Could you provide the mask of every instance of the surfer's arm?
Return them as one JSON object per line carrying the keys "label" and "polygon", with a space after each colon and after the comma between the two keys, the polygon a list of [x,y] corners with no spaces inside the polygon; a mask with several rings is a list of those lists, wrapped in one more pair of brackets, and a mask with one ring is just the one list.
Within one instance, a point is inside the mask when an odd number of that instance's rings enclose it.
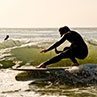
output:
{"label": "surfer's arm", "polygon": [[64,35],[60,40],[55,43],[47,49],[45,50],[48,51],[49,51],[55,48],[56,48],[63,43],[66,39],[66,35]]}
{"label": "surfer's arm", "polygon": [[55,53],[58,54],[62,52],[63,51],[58,51],[56,47],[55,49]]}

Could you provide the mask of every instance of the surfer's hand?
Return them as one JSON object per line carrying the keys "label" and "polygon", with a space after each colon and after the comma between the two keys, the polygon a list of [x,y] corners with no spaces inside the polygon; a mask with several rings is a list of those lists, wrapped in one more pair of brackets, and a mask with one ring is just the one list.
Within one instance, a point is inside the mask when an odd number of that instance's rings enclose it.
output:
{"label": "surfer's hand", "polygon": [[44,50],[40,51],[40,53],[46,53],[48,51],[46,49],[42,49]]}

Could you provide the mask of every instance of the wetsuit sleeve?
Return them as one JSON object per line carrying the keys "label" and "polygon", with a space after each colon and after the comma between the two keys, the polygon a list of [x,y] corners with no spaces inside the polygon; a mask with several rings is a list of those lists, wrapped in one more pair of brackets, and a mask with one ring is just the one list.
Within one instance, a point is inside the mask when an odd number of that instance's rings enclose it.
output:
{"label": "wetsuit sleeve", "polygon": [[64,35],[61,39],[52,45],[46,50],[49,51],[57,47],[63,43],[66,39],[66,36],[68,35]]}
{"label": "wetsuit sleeve", "polygon": [[63,51],[58,51],[56,47],[55,49],[55,53],[58,54],[62,52]]}

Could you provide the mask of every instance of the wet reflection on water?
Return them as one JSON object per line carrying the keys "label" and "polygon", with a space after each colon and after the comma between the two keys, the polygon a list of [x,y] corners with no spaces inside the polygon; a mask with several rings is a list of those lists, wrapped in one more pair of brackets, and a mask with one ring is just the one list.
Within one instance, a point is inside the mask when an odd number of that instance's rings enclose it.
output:
{"label": "wet reflection on water", "polygon": [[69,97],[96,97],[97,93],[96,90],[97,92],[97,87],[93,86],[83,87],[79,86],[81,87],[71,86],[69,86],[57,84],[53,84],[49,82],[45,81],[41,82],[33,82],[30,84],[29,85],[30,89],[36,93],[39,93],[41,95],[56,95],[57,97],[62,96],[66,97],[64,96]]}

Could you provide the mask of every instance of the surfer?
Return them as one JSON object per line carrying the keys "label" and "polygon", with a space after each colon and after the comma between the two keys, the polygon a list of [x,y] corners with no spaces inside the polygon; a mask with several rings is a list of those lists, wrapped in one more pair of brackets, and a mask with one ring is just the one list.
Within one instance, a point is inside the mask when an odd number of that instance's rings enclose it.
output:
{"label": "surfer", "polygon": [[7,34],[4,40],[7,40],[9,38],[9,34],[8,36]]}
{"label": "surfer", "polygon": [[[50,64],[58,62],[63,59],[65,58],[69,58],[71,59],[73,63],[72,66],[78,66],[79,64],[76,59],[77,58],[81,59],[85,59],[87,57],[88,53],[88,49],[86,44],[80,34],[75,31],[70,30],[69,27],[65,26],[60,28],[59,27],[59,32],[62,38],[58,41],[52,45],[48,48],[47,49],[43,49],[40,53],[45,53],[51,50],[55,49],[55,51],[58,55],[45,62],[41,63],[38,67],[39,68],[46,68],[46,66],[50,65]],[[64,51],[58,51],[57,48],[59,46],[64,42],[66,41],[67,40],[72,44],[68,47],[66,47],[62,50]]]}

